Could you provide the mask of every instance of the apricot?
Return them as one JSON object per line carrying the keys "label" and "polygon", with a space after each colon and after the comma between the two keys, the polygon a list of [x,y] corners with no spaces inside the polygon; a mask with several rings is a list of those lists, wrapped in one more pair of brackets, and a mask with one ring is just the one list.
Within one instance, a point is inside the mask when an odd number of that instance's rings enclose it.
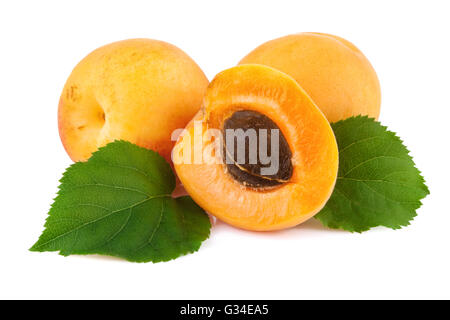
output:
{"label": "apricot", "polygon": [[[322,208],[330,196],[336,182],[338,166],[338,153],[337,144],[331,127],[324,115],[294,79],[284,73],[266,66],[249,64],[235,67],[219,73],[209,85],[201,109],[180,136],[173,150],[173,158],[175,169],[186,190],[199,205],[216,217],[234,226],[249,230],[262,231],[276,230],[294,226],[310,218]],[[264,143],[270,162],[264,155]],[[240,149],[242,158],[238,159]]]}
{"label": "apricot", "polygon": [[330,122],[333,122],[357,115],[367,115],[374,118],[378,118],[380,112],[381,96],[379,80],[370,62],[356,46],[344,39],[333,35],[318,33],[299,33],[269,41],[258,47],[241,60],[238,64],[263,64],[277,69],[284,72],[293,77],[308,94],[322,111]]}
{"label": "apricot", "polygon": [[92,153],[102,146],[117,139],[127,140],[138,145],[155,150],[169,160],[171,150],[174,144],[171,140],[171,132],[177,128],[184,127],[200,108],[202,99],[209,81],[200,68],[188,55],[178,48],[165,42],[147,39],[133,39],[113,43],[102,47],[92,52],[79,63],[72,72],[65,85],[59,102],[58,119],[60,136],[65,149],[73,161],[82,161],[88,159]]}

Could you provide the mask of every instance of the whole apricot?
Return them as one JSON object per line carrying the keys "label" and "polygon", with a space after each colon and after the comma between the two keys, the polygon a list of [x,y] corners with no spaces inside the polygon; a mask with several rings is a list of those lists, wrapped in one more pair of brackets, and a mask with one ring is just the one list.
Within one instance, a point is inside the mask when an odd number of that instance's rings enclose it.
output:
{"label": "whole apricot", "polygon": [[381,96],[379,80],[370,62],[356,46],[344,39],[333,35],[318,33],[299,33],[269,41],[258,47],[241,60],[239,64],[263,64],[277,69],[293,77],[318,106],[330,122],[333,122],[357,115],[367,115],[374,118],[378,118],[380,110]]}
{"label": "whole apricot", "polygon": [[72,72],[65,85],[59,102],[58,119],[60,136],[65,149],[73,161],[82,161],[88,159],[92,153],[102,146],[117,139],[127,140],[140,146],[155,150],[169,160],[172,147],[171,134],[175,129],[184,127],[200,108],[202,99],[209,82],[197,64],[185,53],[177,47],[161,41],[146,39],[133,39],[116,42],[102,47],[92,52],[79,63]]}

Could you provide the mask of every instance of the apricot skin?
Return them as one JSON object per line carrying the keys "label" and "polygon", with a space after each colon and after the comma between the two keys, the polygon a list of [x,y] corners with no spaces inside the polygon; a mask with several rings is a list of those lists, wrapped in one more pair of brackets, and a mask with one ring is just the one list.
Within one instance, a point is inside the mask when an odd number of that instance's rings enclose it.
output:
{"label": "apricot skin", "polygon": [[318,106],[330,122],[338,121],[355,115],[367,115],[374,118],[378,118],[380,112],[381,96],[379,80],[371,64],[359,49],[347,40],[333,35],[317,33],[299,33],[269,41],[258,47],[241,60],[239,64],[263,64],[274,68],[286,73],[294,78]]}
{"label": "apricot skin", "polygon": [[141,146],[155,150],[169,160],[172,147],[171,134],[175,129],[184,127],[200,108],[202,99],[208,83],[206,76],[194,61],[180,49],[165,42],[147,39],[133,39],[113,43],[102,47],[92,52],[79,63],[72,72],[65,85],[59,102],[58,117],[59,130],[62,143],[73,161],[84,161],[101,146],[118,139],[126,140]]}

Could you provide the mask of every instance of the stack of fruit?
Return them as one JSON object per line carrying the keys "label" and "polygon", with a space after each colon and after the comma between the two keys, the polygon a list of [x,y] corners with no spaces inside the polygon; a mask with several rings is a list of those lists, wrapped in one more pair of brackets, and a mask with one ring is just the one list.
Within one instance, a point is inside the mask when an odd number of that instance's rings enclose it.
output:
{"label": "stack of fruit", "polygon": [[[380,225],[395,229],[410,224],[428,191],[423,179],[400,139],[376,121],[380,113],[381,93],[376,73],[362,52],[351,43],[339,37],[321,33],[301,33],[269,41],[248,54],[237,66],[219,73],[210,83],[195,62],[181,50],[165,42],[143,39],[121,41],[97,49],[79,63],[68,79],[61,96],[58,113],[59,131],[65,149],[75,163],[64,173],[58,195],[50,211],[45,230],[31,251],[58,251],[62,254],[104,254],[122,257],[131,261],[166,261],[197,250],[210,233],[210,222],[205,211],[230,225],[249,230],[262,231],[278,230],[295,226],[314,216],[328,227],[361,232]],[[174,189],[184,188],[188,196],[174,197]]]}

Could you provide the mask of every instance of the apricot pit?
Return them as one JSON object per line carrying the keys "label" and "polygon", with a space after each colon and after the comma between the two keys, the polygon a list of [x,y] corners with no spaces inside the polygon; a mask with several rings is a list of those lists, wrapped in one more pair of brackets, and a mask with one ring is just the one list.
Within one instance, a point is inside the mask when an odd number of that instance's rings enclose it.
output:
{"label": "apricot pit", "polygon": [[[249,155],[250,142],[244,144],[245,150],[245,158],[242,164],[238,163],[238,144],[237,137],[234,137],[233,150],[228,150],[226,141],[224,144],[224,159],[227,164],[228,173],[237,181],[246,186],[257,188],[266,188],[282,184],[288,182],[292,175],[293,168],[291,160],[292,154],[287,141],[282,133],[276,141],[279,145],[278,159],[279,169],[274,174],[268,175],[261,174],[261,170],[264,166],[259,156],[255,163],[251,163]],[[266,116],[258,112],[249,110],[243,110],[232,113],[232,116],[224,121],[224,131],[229,130],[255,130],[256,140],[263,142],[267,145],[266,152],[271,149],[271,134],[272,130],[279,130],[276,124]],[[260,135],[261,130],[266,130],[266,137],[265,141],[260,141],[264,138]],[[232,152],[233,156],[229,156]]]}

